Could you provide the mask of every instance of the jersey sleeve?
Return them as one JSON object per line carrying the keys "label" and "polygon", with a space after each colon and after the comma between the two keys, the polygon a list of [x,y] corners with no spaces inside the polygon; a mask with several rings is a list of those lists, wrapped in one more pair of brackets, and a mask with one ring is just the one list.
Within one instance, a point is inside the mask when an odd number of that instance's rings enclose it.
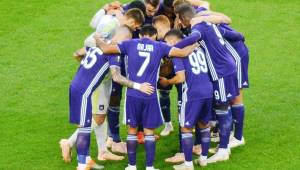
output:
{"label": "jersey sleeve", "polygon": [[108,59],[110,67],[121,67],[121,56],[119,55],[112,55],[108,57],[110,59]]}
{"label": "jersey sleeve", "polygon": [[187,37],[186,37],[175,45],[175,47],[179,48],[183,48],[187,46],[191,45],[195,43],[201,39],[201,34],[198,32],[194,32],[192,33]]}
{"label": "jersey sleeve", "polygon": [[204,28],[204,24],[206,23],[199,23],[193,26],[191,31],[193,35],[193,33],[195,33],[199,34],[201,40],[202,36],[202,33]]}
{"label": "jersey sleeve", "polygon": [[159,42],[160,51],[160,55],[161,53],[163,58],[164,57],[169,56],[170,50],[171,52],[172,47],[163,42]]}
{"label": "jersey sleeve", "polygon": [[226,40],[235,41],[244,41],[244,36],[240,33],[236,31],[227,29],[221,26],[218,27],[222,35]]}
{"label": "jersey sleeve", "polygon": [[97,26],[101,19],[105,14],[106,13],[104,9],[100,9],[93,17],[91,21],[90,22],[90,26],[95,29],[97,28]]}
{"label": "jersey sleeve", "polygon": [[120,53],[125,54],[126,56],[127,52],[127,48],[128,50],[130,46],[130,42],[132,41],[128,40],[126,41],[122,41],[122,42],[118,44],[118,46]]}
{"label": "jersey sleeve", "polygon": [[185,71],[184,64],[183,65],[183,60],[179,58],[172,58],[173,65],[175,73],[181,71]]}

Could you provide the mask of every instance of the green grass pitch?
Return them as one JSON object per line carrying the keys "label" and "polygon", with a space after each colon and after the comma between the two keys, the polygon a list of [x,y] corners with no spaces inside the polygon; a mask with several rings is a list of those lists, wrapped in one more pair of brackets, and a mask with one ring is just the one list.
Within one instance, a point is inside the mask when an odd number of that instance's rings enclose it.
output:
{"label": "green grass pitch", "polygon": [[[68,137],[76,128],[68,123],[68,86],[79,64],[72,57],[72,52],[82,46],[84,38],[92,31],[88,24],[94,13],[104,4],[106,0],[51,0],[47,1],[29,0],[24,1],[10,0],[0,0],[0,7],[0,115],[0,169],[6,170],[19,169],[53,170],[64,169],[76,169],[75,150],[73,154],[73,160],[71,164],[66,164],[62,161],[58,144],[59,138]],[[225,170],[242,169],[252,170],[257,169],[299,169],[300,165],[300,66],[300,33],[300,0],[211,0],[212,9],[223,12],[232,17],[234,28],[244,33],[250,50],[250,78],[251,88],[245,91],[246,117],[245,134],[246,146],[232,150],[232,154],[229,161],[211,165],[204,169],[210,170],[219,169]],[[157,145],[156,167],[165,170],[172,169],[171,165],[163,163],[165,158],[175,153],[178,147],[177,134],[173,133],[170,137],[161,139]],[[121,170],[126,166],[127,160],[120,162],[103,162],[107,170]],[[144,157],[143,146],[139,146],[138,161],[138,169],[144,169]],[[95,159],[97,149],[93,134],[90,153]],[[175,99],[176,95],[173,91],[172,96],[173,124],[176,124],[175,107]],[[125,128],[122,126],[122,137],[125,138]]]}

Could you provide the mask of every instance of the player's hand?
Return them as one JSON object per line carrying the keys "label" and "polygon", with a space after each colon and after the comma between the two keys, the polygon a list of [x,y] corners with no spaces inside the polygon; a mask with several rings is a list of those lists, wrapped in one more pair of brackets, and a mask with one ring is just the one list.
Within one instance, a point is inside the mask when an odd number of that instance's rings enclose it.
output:
{"label": "player's hand", "polygon": [[161,84],[164,88],[165,87],[169,85],[168,80],[168,79],[164,77],[160,77],[159,80],[160,86]]}
{"label": "player's hand", "polygon": [[144,93],[150,95],[154,92],[154,87],[150,84],[145,82],[145,83],[140,84],[139,92],[140,91]]}

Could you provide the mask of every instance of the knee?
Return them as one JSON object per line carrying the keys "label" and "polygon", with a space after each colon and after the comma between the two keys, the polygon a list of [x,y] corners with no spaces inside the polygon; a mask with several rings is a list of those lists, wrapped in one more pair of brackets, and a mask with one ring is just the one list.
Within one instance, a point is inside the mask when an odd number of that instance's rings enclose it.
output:
{"label": "knee", "polygon": [[192,132],[192,129],[190,128],[181,127],[181,132],[184,133],[188,133]]}
{"label": "knee", "polygon": [[93,118],[95,122],[98,126],[104,123],[106,116],[105,114],[102,114],[98,115],[94,115]]}

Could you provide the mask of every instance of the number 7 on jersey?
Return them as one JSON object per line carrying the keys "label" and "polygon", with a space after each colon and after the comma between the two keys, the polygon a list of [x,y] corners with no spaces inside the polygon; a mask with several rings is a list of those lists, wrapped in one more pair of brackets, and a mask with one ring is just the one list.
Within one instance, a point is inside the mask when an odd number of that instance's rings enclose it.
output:
{"label": "number 7 on jersey", "polygon": [[140,57],[144,57],[145,59],[137,74],[138,77],[141,77],[142,76],[150,61],[150,53],[148,52],[143,52],[139,51],[139,55]]}

